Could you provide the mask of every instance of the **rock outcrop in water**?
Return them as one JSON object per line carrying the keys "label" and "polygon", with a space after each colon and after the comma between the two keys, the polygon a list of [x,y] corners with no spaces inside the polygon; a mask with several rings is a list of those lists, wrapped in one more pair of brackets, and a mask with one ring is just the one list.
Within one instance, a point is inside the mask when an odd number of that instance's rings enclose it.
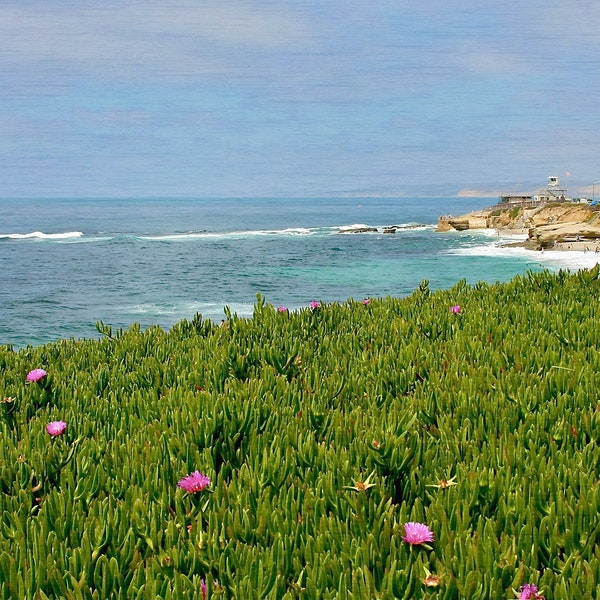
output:
{"label": "rock outcrop in water", "polygon": [[595,248],[595,244],[600,242],[600,207],[592,206],[586,203],[570,202],[542,204],[538,206],[520,205],[496,206],[455,217],[451,215],[439,217],[437,231],[443,232],[455,230],[460,231],[474,229],[492,229],[512,233],[527,233],[526,241],[510,244],[538,250],[547,249],[578,249],[582,250]]}
{"label": "rock outcrop in water", "polygon": [[355,226],[351,226],[340,228],[339,233],[345,234],[364,233],[378,232],[378,229],[376,227],[362,226],[359,225]]}

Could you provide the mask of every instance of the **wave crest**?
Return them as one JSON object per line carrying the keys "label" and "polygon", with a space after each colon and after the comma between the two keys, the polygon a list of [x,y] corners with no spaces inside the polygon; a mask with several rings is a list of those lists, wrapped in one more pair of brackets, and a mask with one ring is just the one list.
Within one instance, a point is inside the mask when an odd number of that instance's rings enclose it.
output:
{"label": "wave crest", "polygon": [[84,235],[83,232],[75,231],[56,233],[46,233],[38,231],[27,233],[20,233],[0,234],[0,239],[23,240],[29,240],[36,239],[45,240],[43,239],[56,240],[80,238]]}

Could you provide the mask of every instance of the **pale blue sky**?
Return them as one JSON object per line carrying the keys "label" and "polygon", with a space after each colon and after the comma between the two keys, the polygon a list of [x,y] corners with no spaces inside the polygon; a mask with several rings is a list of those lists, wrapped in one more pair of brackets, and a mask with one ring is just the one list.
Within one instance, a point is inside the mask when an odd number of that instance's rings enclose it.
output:
{"label": "pale blue sky", "polygon": [[548,175],[557,175],[573,194],[591,195],[592,182],[600,178],[600,3],[595,0],[499,0],[343,1],[339,0],[99,1],[4,0],[0,5],[0,197],[90,196],[274,196],[495,194],[501,191],[527,191],[545,183]]}

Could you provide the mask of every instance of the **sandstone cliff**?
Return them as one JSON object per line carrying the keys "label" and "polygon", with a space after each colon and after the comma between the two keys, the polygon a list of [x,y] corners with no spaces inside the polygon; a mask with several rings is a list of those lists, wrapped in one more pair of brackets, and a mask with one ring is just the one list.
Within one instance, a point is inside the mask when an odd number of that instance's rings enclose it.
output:
{"label": "sandstone cliff", "polygon": [[535,250],[558,248],[584,249],[586,244],[594,244],[600,241],[600,207],[593,207],[585,203],[563,202],[532,207],[514,206],[496,206],[456,217],[450,215],[439,217],[437,231],[477,229],[487,228],[516,233],[528,233],[527,241],[518,244]]}

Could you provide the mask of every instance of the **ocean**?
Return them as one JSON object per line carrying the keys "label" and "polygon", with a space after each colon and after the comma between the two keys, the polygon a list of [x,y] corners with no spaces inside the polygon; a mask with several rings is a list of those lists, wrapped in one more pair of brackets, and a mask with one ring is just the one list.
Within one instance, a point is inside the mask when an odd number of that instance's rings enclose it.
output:
{"label": "ocean", "polygon": [[[528,271],[591,268],[598,257],[593,253],[543,253],[501,246],[508,240],[490,231],[437,233],[435,229],[439,214],[462,214],[495,203],[489,198],[350,198],[136,199],[16,199],[0,201],[0,344],[20,348],[68,338],[99,337],[95,325],[100,320],[118,330],[138,323],[144,328],[155,324],[167,329],[182,319],[190,319],[197,313],[217,322],[225,318],[224,307],[241,316],[251,316],[258,293],[270,304],[296,310],[315,300],[327,303],[390,296],[402,297],[411,293],[425,278],[433,289],[450,287],[463,278],[469,283],[505,281]],[[349,233],[358,227],[378,228],[375,232]],[[383,227],[396,226],[396,233],[383,233]]]}

